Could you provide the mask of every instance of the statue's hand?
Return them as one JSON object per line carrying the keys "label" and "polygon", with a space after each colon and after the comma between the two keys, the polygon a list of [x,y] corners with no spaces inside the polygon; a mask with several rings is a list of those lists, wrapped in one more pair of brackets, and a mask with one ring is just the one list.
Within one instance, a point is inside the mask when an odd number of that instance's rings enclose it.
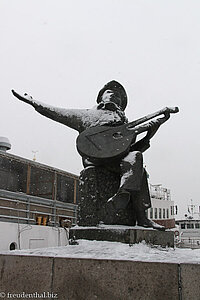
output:
{"label": "statue's hand", "polygon": [[17,93],[16,91],[12,90],[13,95],[20,100],[33,106],[34,108],[36,105],[36,104],[32,97],[32,96],[29,95],[25,93],[23,96]]}

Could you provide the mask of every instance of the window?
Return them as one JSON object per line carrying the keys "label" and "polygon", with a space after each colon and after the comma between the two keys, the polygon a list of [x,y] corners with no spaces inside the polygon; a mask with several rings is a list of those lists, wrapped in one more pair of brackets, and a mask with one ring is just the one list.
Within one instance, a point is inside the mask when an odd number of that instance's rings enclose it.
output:
{"label": "window", "polygon": [[162,217],[162,211],[160,207],[159,209],[159,219],[163,218]]}
{"label": "window", "polygon": [[200,223],[195,223],[195,228],[200,228]]}
{"label": "window", "polygon": [[189,224],[185,224],[187,225],[187,229],[191,229],[194,228],[194,224],[192,223],[187,223]]}
{"label": "window", "polygon": [[181,229],[185,229],[185,223],[182,223],[181,225]]}
{"label": "window", "polygon": [[14,242],[13,241],[10,245],[10,250],[13,250],[17,249],[17,244]]}
{"label": "window", "polygon": [[173,206],[170,206],[171,214],[172,216],[173,214]]}
{"label": "window", "polygon": [[49,199],[54,199],[54,188],[53,184],[54,180],[54,175],[53,171],[50,171],[46,169],[38,168],[37,166],[33,166],[31,167],[30,180],[30,192],[29,190],[30,195],[36,196]]}
{"label": "window", "polygon": [[166,210],[167,215],[167,219],[169,219],[169,209]]}
{"label": "window", "polygon": [[165,215],[165,209],[163,209],[163,218],[164,220],[166,216]]}
{"label": "window", "polygon": [[6,157],[2,156],[4,157],[0,157],[0,189],[9,190],[9,191],[26,193],[26,188],[27,170],[27,166],[28,165],[23,162],[13,159],[15,158],[10,158]]}
{"label": "window", "polygon": [[153,208],[150,208],[150,219],[153,219]]}
{"label": "window", "polygon": [[158,210],[159,209],[155,208],[155,215],[154,216],[156,220],[158,217]]}

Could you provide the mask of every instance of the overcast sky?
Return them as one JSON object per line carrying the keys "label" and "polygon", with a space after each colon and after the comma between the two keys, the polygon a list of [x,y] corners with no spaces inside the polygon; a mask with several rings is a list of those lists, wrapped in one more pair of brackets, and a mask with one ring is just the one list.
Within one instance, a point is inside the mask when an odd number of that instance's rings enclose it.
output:
{"label": "overcast sky", "polygon": [[30,159],[34,158],[32,151],[37,151],[37,161],[77,174],[82,170],[81,159],[76,150],[75,143],[77,132],[40,115],[31,107],[13,97],[10,90],[14,89],[21,93],[27,92],[38,100],[58,107],[73,108],[89,108],[94,106],[98,92],[104,84],[113,79],[123,84],[128,94],[128,105],[126,114],[130,121],[156,111],[166,106],[179,106],[180,113],[172,116],[170,120],[162,126],[151,142],[151,148],[143,155],[152,184],[161,184],[171,190],[172,198],[180,208],[180,212],[185,213],[191,198],[199,206],[199,181],[200,165],[199,161],[200,145],[199,136],[200,62],[200,0],[164,0],[75,0],[0,0],[0,37],[1,41],[0,52],[1,63],[0,72],[0,101],[1,105],[0,136],[8,137],[12,145],[10,153]]}

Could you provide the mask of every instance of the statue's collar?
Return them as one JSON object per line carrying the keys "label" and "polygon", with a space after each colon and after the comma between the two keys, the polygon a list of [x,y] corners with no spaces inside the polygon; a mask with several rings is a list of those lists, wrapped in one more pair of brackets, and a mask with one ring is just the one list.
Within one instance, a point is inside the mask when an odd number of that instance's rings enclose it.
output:
{"label": "statue's collar", "polygon": [[112,111],[116,111],[116,112],[120,110],[121,111],[120,107],[116,104],[113,102],[109,101],[107,102],[100,102],[97,107],[97,109],[108,110]]}

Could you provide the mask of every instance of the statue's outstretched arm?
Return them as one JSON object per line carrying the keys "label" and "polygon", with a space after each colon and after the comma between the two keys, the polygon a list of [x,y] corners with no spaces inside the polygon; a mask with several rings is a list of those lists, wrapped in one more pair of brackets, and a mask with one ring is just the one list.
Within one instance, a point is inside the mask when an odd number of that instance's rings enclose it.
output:
{"label": "statue's outstretched arm", "polygon": [[32,98],[32,96],[25,94],[23,96],[17,93],[16,91],[12,90],[13,95],[22,101],[33,106],[37,112],[55,121],[63,124],[69,127],[79,131],[79,132],[83,130],[82,127],[82,117],[84,113],[85,110],[73,109],[69,109],[59,108],[48,105],[47,105]]}

